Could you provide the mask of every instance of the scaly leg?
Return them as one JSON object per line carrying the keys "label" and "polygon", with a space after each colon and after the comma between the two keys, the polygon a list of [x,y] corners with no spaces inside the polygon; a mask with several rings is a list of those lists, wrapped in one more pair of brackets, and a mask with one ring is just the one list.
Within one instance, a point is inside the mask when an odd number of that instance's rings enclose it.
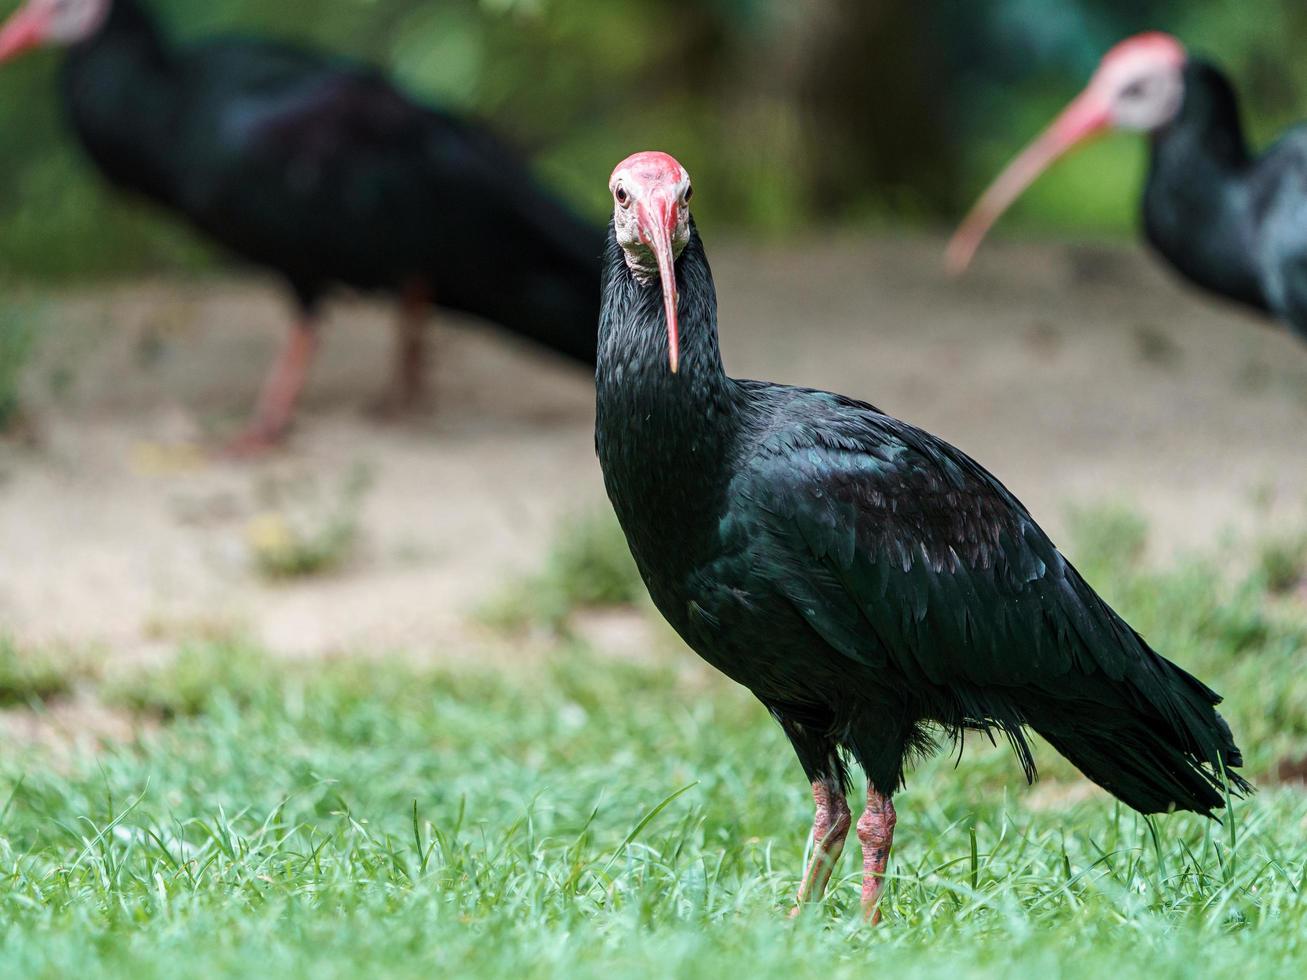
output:
{"label": "scaly leg", "polygon": [[883,888],[883,879],[892,845],[896,814],[890,796],[882,794],[869,784],[866,809],[857,824],[857,834],[863,848],[863,866],[862,905],[864,918],[874,925],[880,920],[879,904]]}
{"label": "scaly leg", "polygon": [[240,455],[252,455],[268,450],[283,437],[291,421],[297,401],[306,382],[309,366],[319,343],[312,319],[306,316],[294,324],[286,343],[265,380],[253,420],[231,446],[233,452]]}
{"label": "scaly leg", "polygon": [[797,903],[790,915],[795,916],[800,913],[805,902],[821,900],[832,874],[834,866],[841,854],[851,822],[851,814],[841,787],[818,780],[812,784],[815,812],[812,835],[813,845],[811,859],[798,892]]}

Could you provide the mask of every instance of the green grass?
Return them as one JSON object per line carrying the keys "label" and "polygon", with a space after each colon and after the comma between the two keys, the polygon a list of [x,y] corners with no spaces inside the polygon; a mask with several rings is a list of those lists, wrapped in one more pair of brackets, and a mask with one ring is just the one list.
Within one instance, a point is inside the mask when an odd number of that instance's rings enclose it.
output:
{"label": "green grass", "polygon": [[[1079,794],[1073,771],[1040,746],[1044,783],[1028,792],[1009,753],[970,742],[960,766],[946,752],[917,769],[903,795],[884,925],[875,931],[858,926],[855,847],[843,859],[827,903],[795,923],[783,918],[797,881],[810,809],[806,785],[779,731],[749,696],[685,656],[637,665],[564,643],[544,662],[451,669],[359,660],[288,664],[232,643],[196,647],[158,671],[104,682],[106,697],[170,721],[129,743],[52,767],[44,751],[9,747],[0,763],[0,974],[16,976],[633,976],[859,976],[899,969],[913,976],[1089,976],[1296,975],[1307,958],[1307,794],[1267,785],[1222,825],[1183,814],[1147,822],[1100,794]],[[1257,577],[1231,584],[1200,563],[1162,574],[1122,561],[1108,574],[1093,557],[1089,574],[1160,647],[1230,696],[1227,707],[1255,778],[1307,744],[1307,660],[1303,622],[1267,596]]]}
{"label": "green grass", "polygon": [[235,642],[197,642],[183,646],[167,669],[111,677],[103,686],[101,694],[106,703],[145,716],[168,720],[201,716],[211,707],[216,697],[221,697],[227,705],[238,710],[250,704],[255,694],[265,684],[269,672],[276,672],[276,662],[250,646]]}
{"label": "green grass", "polygon": [[1275,594],[1287,594],[1301,586],[1307,573],[1307,533],[1265,538],[1261,543],[1257,552],[1258,569],[1268,589]]}
{"label": "green grass", "polygon": [[22,648],[7,636],[0,634],[0,707],[41,702],[70,695],[77,682],[92,675],[91,664],[83,658],[61,652],[35,651]]}

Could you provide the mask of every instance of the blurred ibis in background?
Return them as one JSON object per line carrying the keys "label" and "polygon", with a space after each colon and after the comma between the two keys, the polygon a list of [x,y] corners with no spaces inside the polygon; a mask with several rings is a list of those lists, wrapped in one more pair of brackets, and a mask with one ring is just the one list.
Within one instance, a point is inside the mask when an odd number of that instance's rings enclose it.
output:
{"label": "blurred ibis in background", "polygon": [[719,354],[715,289],[704,248],[690,215],[691,181],[679,163],[663,153],[639,153],[619,164],[610,179],[615,211],[607,242],[597,370],[597,449],[608,493],[653,601],[684,640],[706,661],[752,691],[784,729],[812,786],[816,806],[812,859],[799,887],[799,903],[821,897],[850,827],[846,752],[867,777],[866,809],[857,825],[864,866],[862,903],[874,921],[896,821],[891,795],[903,784],[905,762],[945,733],[958,744],[967,730],[1007,739],[1030,779],[1036,768],[1025,730],[1032,728],[1095,782],[1140,812],[1189,810],[1208,815],[1225,804],[1225,785],[1242,794],[1249,784],[1227,770],[1243,762],[1211,689],[1156,652],[1093,591],[1007,489],[976,462],[944,441],[857,400],[822,391],[728,377]]}
{"label": "blurred ibis in background", "polygon": [[401,403],[416,400],[423,383],[423,321],[430,305],[474,314],[578,362],[594,364],[603,236],[539,186],[512,152],[481,127],[410,100],[379,72],[328,54],[261,40],[228,37],[181,48],[168,43],[137,0],[30,0],[0,28],[0,62],[43,44],[67,47],[61,89],[72,124],[84,148],[110,181],[183,215],[198,229],[242,258],[280,272],[298,300],[299,317],[264,387],[254,420],[237,445],[256,450],[277,440],[288,426],[318,340],[314,325],[324,293],[334,284],[393,294],[402,300],[396,394]]}
{"label": "blurred ibis in background", "polygon": [[1179,41],[1163,33],[1146,33],[1123,41],[1106,54],[1088,86],[1036,141],[1024,150],[985,192],[949,244],[948,263],[956,272],[965,269],[991,225],[1052,162],[1085,140],[1112,129],[1146,132],[1151,137],[1151,159],[1143,197],[1143,227],[1147,240],[1184,277],[1204,289],[1281,319],[1307,340],[1307,127],[1294,127],[1260,157],[1252,156],[1244,138],[1234,89],[1217,68],[1189,56]]}

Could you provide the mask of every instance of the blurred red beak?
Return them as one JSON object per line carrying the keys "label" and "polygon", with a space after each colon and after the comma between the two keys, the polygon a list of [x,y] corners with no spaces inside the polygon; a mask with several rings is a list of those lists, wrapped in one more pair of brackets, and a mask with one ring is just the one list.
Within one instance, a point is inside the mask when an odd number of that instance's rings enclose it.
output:
{"label": "blurred red beak", "polygon": [[0,30],[0,63],[41,44],[45,36],[47,24],[45,15],[31,12],[29,8],[23,7],[14,13]]}
{"label": "blurred red beak", "polygon": [[1050,127],[1021,153],[986,190],[949,243],[946,260],[949,270],[955,274],[965,271],[984,237],[995,222],[1033,181],[1055,161],[1078,144],[1109,129],[1111,121],[1109,104],[1096,92],[1088,89],[1069,105]]}
{"label": "blurred red beak", "polygon": [[642,242],[651,249],[657,261],[663,294],[668,336],[670,369],[673,374],[677,373],[679,365],[679,340],[677,314],[678,297],[676,284],[675,257],[671,240],[678,223],[678,204],[669,201],[661,194],[654,192],[647,203],[637,203],[637,220]]}

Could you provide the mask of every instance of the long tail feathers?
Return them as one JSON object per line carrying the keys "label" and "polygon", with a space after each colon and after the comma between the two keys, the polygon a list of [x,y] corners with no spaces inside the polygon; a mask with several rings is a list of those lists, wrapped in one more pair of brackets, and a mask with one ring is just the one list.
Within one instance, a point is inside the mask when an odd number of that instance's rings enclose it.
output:
{"label": "long tail feathers", "polygon": [[1165,692],[1133,708],[1126,708],[1109,719],[1081,722],[1066,716],[1035,727],[1047,741],[1092,780],[1135,809],[1145,813],[1191,810],[1208,816],[1225,805],[1227,792],[1238,797],[1252,791],[1251,785],[1232,770],[1244,762],[1226,721],[1214,709],[1220,697],[1184,671],[1163,660],[1166,668]]}

